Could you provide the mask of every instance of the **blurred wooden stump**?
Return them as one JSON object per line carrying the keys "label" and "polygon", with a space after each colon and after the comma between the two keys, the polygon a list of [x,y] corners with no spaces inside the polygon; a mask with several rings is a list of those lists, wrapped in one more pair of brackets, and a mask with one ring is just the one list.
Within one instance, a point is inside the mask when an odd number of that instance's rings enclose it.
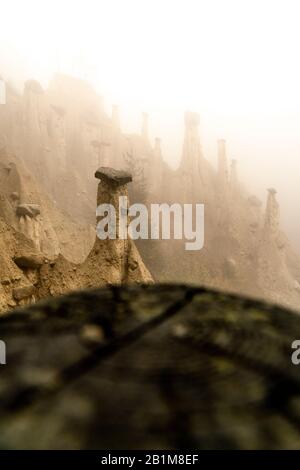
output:
{"label": "blurred wooden stump", "polygon": [[7,343],[7,364],[0,367],[0,448],[79,449],[145,449],[300,448],[300,367],[291,364],[291,343],[300,337],[300,317],[294,313],[258,302],[194,287],[169,285],[116,287],[73,293],[67,296],[51,299],[0,318],[0,338]]}

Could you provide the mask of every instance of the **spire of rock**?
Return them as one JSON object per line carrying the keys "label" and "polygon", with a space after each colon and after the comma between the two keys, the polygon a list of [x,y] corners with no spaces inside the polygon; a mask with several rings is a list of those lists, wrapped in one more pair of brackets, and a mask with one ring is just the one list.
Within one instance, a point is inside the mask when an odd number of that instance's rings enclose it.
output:
{"label": "spire of rock", "polygon": [[[95,172],[95,177],[100,180],[98,185],[97,202],[97,207],[103,204],[108,204],[114,207],[115,214],[116,230],[114,239],[108,238],[102,240],[97,237],[94,247],[92,251],[84,264],[88,266],[97,264],[100,271],[97,276],[101,275],[101,270],[106,263],[107,266],[107,280],[112,283],[133,282],[152,282],[152,277],[145,266],[135,245],[131,238],[124,235],[128,232],[128,228],[130,221],[128,215],[128,207],[123,205],[125,198],[128,202],[128,193],[127,184],[132,181],[132,177],[130,173],[107,167],[101,167]],[[102,220],[101,216],[97,218],[97,224]],[[89,266],[87,272],[94,271]]]}
{"label": "spire of rock", "polygon": [[149,118],[148,113],[144,113],[146,112],[142,113],[142,125],[141,134],[143,138],[147,141],[148,139],[148,124]]}
{"label": "spire of rock", "polygon": [[258,253],[257,257],[258,261],[257,282],[261,290],[267,292],[272,293],[272,299],[276,302],[282,302],[283,299],[288,299],[292,298],[295,288],[295,279],[287,263],[286,242],[286,238],[280,229],[280,214],[279,205],[276,199],[276,190],[273,188],[269,188],[265,213],[264,224],[262,232],[262,236],[258,248]]}
{"label": "spire of rock", "polygon": [[112,109],[112,113],[111,120],[112,118],[111,147],[109,165],[119,167],[123,159],[122,150],[122,134],[120,118],[119,110],[119,106],[113,105]]}
{"label": "spire of rock", "polygon": [[154,151],[156,159],[160,159],[162,158],[161,143],[161,139],[157,137],[155,138]]}
{"label": "spire of rock", "polygon": [[226,142],[224,139],[220,139],[217,141],[218,149],[218,173],[221,184],[225,186],[227,184],[228,180],[227,158],[226,151]]}
{"label": "spire of rock", "polygon": [[108,142],[96,140],[92,140],[94,141],[91,141],[91,145],[95,150],[97,157],[98,165],[107,165],[109,161],[109,157],[108,150],[111,144]]}
{"label": "spire of rock", "polygon": [[233,159],[231,160],[230,175],[230,185],[231,189],[235,192],[238,189],[239,185],[237,167],[237,160]]}
{"label": "spire of rock", "polygon": [[119,107],[117,105],[113,105],[112,108],[112,121],[114,125],[117,129],[120,129],[120,124]]}
{"label": "spire of rock", "polygon": [[280,216],[280,212],[279,205],[276,199],[276,195],[277,191],[273,188],[269,188],[268,190],[268,194],[266,208],[264,225],[265,231],[273,234],[277,234],[279,230]]}
{"label": "spire of rock", "polygon": [[197,174],[199,171],[200,160],[202,156],[202,152],[200,143],[199,132],[198,130],[200,121],[200,117],[198,113],[190,112],[189,111],[185,113],[185,132],[183,148],[182,162],[182,166],[188,173]]}
{"label": "spire of rock", "polygon": [[[132,182],[132,177],[128,172],[120,171],[107,167],[101,167],[95,172],[95,177],[100,180],[98,185],[97,200],[97,207],[107,203],[114,208],[115,215],[116,230],[115,239],[108,238],[105,240],[100,240],[97,236],[94,249],[98,247],[99,251],[106,252],[107,259],[111,260],[112,268],[114,268],[112,274],[113,282],[119,283],[123,281],[126,275],[126,262],[129,242],[119,233],[120,228],[119,223],[121,216],[119,204],[120,198],[128,197],[127,183]],[[124,232],[128,229],[128,219],[126,227],[122,227]],[[97,217],[97,224],[101,221],[102,217]],[[111,215],[113,224],[114,214]]]}
{"label": "spire of rock", "polygon": [[163,168],[164,168],[162,155],[161,144],[161,139],[157,137],[155,139],[153,152],[152,155],[147,173],[148,187],[149,188],[148,195],[149,199],[149,203],[151,203],[151,199],[153,196],[153,194],[161,194],[163,190],[162,186],[163,174]]}

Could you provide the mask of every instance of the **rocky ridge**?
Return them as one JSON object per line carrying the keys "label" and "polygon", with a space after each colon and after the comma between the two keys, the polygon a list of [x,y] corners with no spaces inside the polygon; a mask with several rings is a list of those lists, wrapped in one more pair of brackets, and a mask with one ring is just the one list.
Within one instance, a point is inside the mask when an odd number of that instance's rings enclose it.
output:
{"label": "rocky ridge", "polygon": [[[280,227],[280,215],[275,193],[269,190],[265,207],[255,196],[248,193],[239,179],[237,161],[228,162],[225,139],[220,139],[217,144],[217,169],[203,155],[199,131],[200,119],[197,113],[186,112],[182,159],[177,171],[172,169],[164,162],[160,139],[156,138],[153,146],[149,136],[149,117],[143,113],[141,133],[129,135],[122,132],[118,109],[114,106],[110,117],[105,113],[101,99],[86,82],[58,74],[45,90],[34,80],[27,81],[22,95],[8,85],[6,105],[0,106],[0,215],[4,222],[25,235],[51,263],[39,267],[44,283],[40,288],[40,296],[51,295],[51,285],[54,294],[74,288],[105,283],[106,275],[97,264],[100,256],[94,252],[103,250],[101,266],[113,274],[107,277],[113,281],[127,278],[121,274],[124,263],[119,260],[115,269],[102,246],[95,242],[95,203],[97,187],[94,175],[99,167],[109,167],[119,171],[130,171],[133,181],[128,190],[130,202],[145,203],[149,208],[151,203],[205,203],[205,246],[200,252],[186,252],[182,240],[137,241],[137,246],[145,263],[156,281],[187,281],[254,297],[259,297],[297,308],[300,304],[300,261]],[[65,272],[61,283],[58,274],[63,265]],[[131,266],[141,263],[134,254],[135,261]]]}

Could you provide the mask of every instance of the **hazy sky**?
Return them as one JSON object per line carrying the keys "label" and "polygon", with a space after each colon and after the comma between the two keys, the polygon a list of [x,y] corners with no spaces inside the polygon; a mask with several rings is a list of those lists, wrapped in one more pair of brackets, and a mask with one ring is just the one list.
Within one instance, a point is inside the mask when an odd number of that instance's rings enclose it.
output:
{"label": "hazy sky", "polygon": [[88,78],[104,98],[108,109],[113,102],[120,105],[123,130],[132,132],[139,129],[141,111],[149,111],[151,122],[151,136],[162,136],[165,158],[175,165],[180,157],[183,131],[183,114],[186,109],[197,111],[201,114],[201,133],[205,154],[214,163],[216,159],[216,138],[223,137],[228,141],[228,154],[239,161],[240,171],[247,184],[261,196],[265,196],[264,188],[274,186],[278,189],[284,224],[300,248],[300,220],[298,216],[300,160],[300,73],[299,56],[300,34],[300,0],[282,0],[75,0],[0,0],[0,63],[6,76],[38,78],[45,86],[53,73],[58,71]]}

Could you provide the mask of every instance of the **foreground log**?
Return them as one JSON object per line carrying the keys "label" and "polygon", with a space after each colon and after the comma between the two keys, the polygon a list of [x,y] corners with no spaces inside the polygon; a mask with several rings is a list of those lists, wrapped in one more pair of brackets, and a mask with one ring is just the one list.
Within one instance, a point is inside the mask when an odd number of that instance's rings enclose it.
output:
{"label": "foreground log", "polygon": [[294,313],[258,302],[195,287],[149,285],[144,287],[116,287],[80,292],[42,302],[27,308],[17,310],[0,319],[0,336],[6,345],[6,365],[0,366],[0,448],[135,449],[191,449],[300,448],[300,368],[291,363],[291,343],[300,336],[300,317]]}

